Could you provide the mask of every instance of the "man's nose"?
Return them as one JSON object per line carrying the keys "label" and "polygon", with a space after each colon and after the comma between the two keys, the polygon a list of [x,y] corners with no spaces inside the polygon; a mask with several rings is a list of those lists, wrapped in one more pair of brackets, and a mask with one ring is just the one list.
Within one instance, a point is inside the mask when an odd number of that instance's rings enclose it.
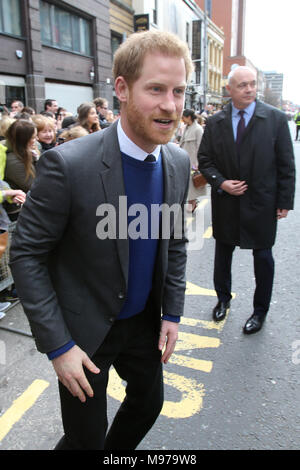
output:
{"label": "man's nose", "polygon": [[173,90],[172,92],[166,93],[160,105],[161,109],[169,113],[174,113],[172,112],[176,111],[176,105],[174,97]]}

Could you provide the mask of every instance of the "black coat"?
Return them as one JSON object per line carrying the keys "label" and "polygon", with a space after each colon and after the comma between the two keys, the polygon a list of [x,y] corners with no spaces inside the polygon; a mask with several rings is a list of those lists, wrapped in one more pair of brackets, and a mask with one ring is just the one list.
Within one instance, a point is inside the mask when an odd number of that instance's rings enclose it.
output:
{"label": "black coat", "polygon": [[[295,185],[295,169],[293,147],[287,121],[285,114],[273,107],[257,101],[254,114],[245,131],[238,156],[234,139],[231,117],[232,107],[230,103],[220,112],[208,119],[198,154],[199,168],[211,185],[213,236],[219,241],[232,245],[237,245],[243,248],[256,249],[271,248],[275,241],[277,224],[276,209],[293,209],[293,204]],[[228,179],[246,181],[249,189],[241,196],[233,196],[219,189],[223,181]]]}

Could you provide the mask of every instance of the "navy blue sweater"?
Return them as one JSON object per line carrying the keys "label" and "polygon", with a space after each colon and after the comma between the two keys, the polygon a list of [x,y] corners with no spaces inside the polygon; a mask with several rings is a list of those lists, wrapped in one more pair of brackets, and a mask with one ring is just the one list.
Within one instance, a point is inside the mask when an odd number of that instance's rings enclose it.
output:
{"label": "navy blue sweater", "polygon": [[[156,162],[146,162],[138,160],[122,153],[122,157],[125,191],[127,198],[128,220],[129,254],[129,265],[127,297],[117,319],[124,319],[135,315],[143,311],[152,287],[153,274],[157,253],[160,217],[153,217],[151,222],[151,207],[156,204],[157,207],[163,203],[164,192],[162,159],[161,154]],[[62,347],[48,354],[48,358],[52,359],[62,354],[75,345],[74,341],[71,341]],[[180,322],[180,317],[177,316],[165,315],[163,319],[176,322]],[[158,215],[158,209],[153,212]]]}

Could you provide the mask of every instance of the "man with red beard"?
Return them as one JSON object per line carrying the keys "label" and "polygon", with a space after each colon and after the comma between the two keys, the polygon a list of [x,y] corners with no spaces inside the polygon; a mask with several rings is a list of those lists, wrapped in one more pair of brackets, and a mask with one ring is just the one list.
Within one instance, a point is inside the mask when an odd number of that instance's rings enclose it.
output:
{"label": "man with red beard", "polygon": [[[189,184],[190,170],[188,154],[169,142],[178,125],[184,106],[186,84],[193,67],[187,45],[170,33],[150,31],[131,35],[116,52],[114,62],[115,91],[121,105],[121,118],[107,129],[59,146],[41,157],[34,186],[21,214],[11,253],[11,265],[18,293],[30,323],[39,351],[48,354],[58,377],[64,430],[65,434],[55,449],[135,449],[154,423],[163,405],[162,364],[168,361],[175,347],[180,317],[183,313],[185,291],[186,239],[184,235],[184,210]],[[127,384],[126,396],[107,434],[107,419],[106,390],[111,365]],[[157,224],[151,219],[152,207],[180,207],[179,215],[169,221],[169,237],[162,236],[165,219],[163,210],[156,219]],[[117,221],[105,234],[101,229],[112,220]],[[127,200],[126,211],[120,204],[120,197]],[[134,218],[143,208],[146,218]],[[175,229],[179,225],[182,229],[180,237]]]}

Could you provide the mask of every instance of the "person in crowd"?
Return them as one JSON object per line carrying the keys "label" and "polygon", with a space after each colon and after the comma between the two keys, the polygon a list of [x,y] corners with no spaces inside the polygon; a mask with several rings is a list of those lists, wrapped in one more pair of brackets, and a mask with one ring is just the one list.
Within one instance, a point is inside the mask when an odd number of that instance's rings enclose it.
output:
{"label": "person in crowd", "polygon": [[231,294],[231,268],[233,252],[236,246],[253,250],[254,269],[256,285],[253,302],[253,314],[246,322],[243,330],[245,334],[255,333],[261,329],[267,316],[271,300],[274,272],[274,261],[271,248],[275,243],[277,220],[287,216],[293,206],[295,183],[295,170],[293,148],[287,121],[285,114],[273,107],[256,100],[256,76],[252,69],[243,66],[235,68],[229,75],[228,91],[231,97],[231,101],[224,110],[210,117],[207,121],[198,156],[200,170],[211,185],[213,235],[216,240],[215,248],[214,281],[218,302],[213,311],[213,320],[218,321],[223,320],[230,306]]}
{"label": "person in crowd", "polygon": [[67,109],[63,108],[64,107],[59,107],[56,114],[55,118],[56,118],[57,125],[57,129],[58,131],[62,129],[62,124],[65,117],[72,116],[72,113],[68,112]]}
{"label": "person in crowd", "polygon": [[113,123],[115,121],[115,117],[113,111],[109,109],[107,110],[106,119],[108,123]]}
{"label": "person in crowd", "polygon": [[78,107],[77,112],[78,113],[77,120],[77,124],[75,125],[79,125],[85,129],[90,133],[92,133],[101,130],[97,113],[95,105],[91,102],[84,102]]}
{"label": "person in crowd", "polygon": [[[6,163],[4,179],[12,189],[20,189],[26,193],[27,193],[31,186],[35,177],[35,171],[36,155],[32,152],[35,150],[37,130],[35,124],[31,121],[19,119],[15,121],[8,129],[6,133],[6,144],[8,149]],[[18,215],[20,208],[12,208],[9,214],[12,218],[14,213]]]}
{"label": "person in crowd", "polygon": [[62,122],[62,129],[60,130],[63,130],[75,125],[77,121],[75,116],[71,115],[65,117]]}
{"label": "person in crowd", "polygon": [[[21,205],[25,202],[26,194],[22,190],[16,189],[15,190],[11,189],[7,183],[0,178],[0,261],[4,253],[7,248],[9,241],[9,230],[10,220],[4,207],[4,203],[14,204]],[[4,317],[3,316],[3,312],[12,304],[7,301],[7,297],[10,300],[15,300],[16,297],[11,298],[8,296],[9,292],[7,289],[2,289],[0,293],[0,318]]]}
{"label": "person in crowd", "polygon": [[86,129],[81,126],[73,126],[69,127],[71,128],[63,129],[59,136],[58,140],[60,144],[77,138],[82,137],[89,134],[89,133]]}
{"label": "person in crowd", "polygon": [[2,144],[5,145],[5,142],[3,142],[6,138],[6,132],[7,130],[15,120],[15,118],[12,118],[6,115],[0,120],[0,139]]}
{"label": "person in crowd", "polygon": [[39,114],[55,120],[55,113],[54,113],[50,111],[46,111],[44,110],[39,113]]}
{"label": "person in crowd", "polygon": [[108,106],[108,102],[105,98],[98,97],[93,100],[94,105],[96,106],[96,110],[98,114],[100,127],[102,129],[109,126],[111,124],[110,123],[107,119]]}
{"label": "person in crowd", "polygon": [[32,117],[29,113],[21,111],[21,112],[15,114],[14,119],[33,120],[31,119]]}
{"label": "person in crowd", "polygon": [[10,117],[14,118],[16,114],[21,112],[24,107],[24,105],[21,101],[17,100],[14,100],[11,104],[10,109],[11,107]]}
{"label": "person in crowd", "polygon": [[56,100],[54,99],[47,99],[44,104],[44,110],[45,112],[49,112],[53,113],[54,117],[54,119],[58,110],[58,104]]}
{"label": "person in crowd", "polygon": [[28,106],[24,106],[22,110],[21,111],[22,113],[26,113],[32,116],[36,114],[34,109],[33,108]]}
{"label": "person in crowd", "polygon": [[[153,425],[163,405],[163,385],[162,364],[167,363],[174,350],[185,297],[186,239],[184,233],[184,207],[189,187],[190,163],[187,153],[169,142],[180,120],[184,105],[186,85],[193,68],[188,46],[175,35],[160,30],[131,34],[115,53],[113,71],[115,79],[115,91],[121,106],[121,118],[103,132],[97,132],[56,147],[40,158],[37,178],[20,215],[11,251],[10,264],[18,293],[30,323],[39,350],[49,356],[58,377],[65,434],[55,449],[134,449]],[[127,219],[127,211],[142,203],[150,215],[152,204],[180,208],[179,215],[171,223],[169,236],[160,239],[161,227],[145,224],[148,237],[136,237],[129,227],[135,217]],[[126,383],[126,396],[107,434],[106,388],[111,364]],[[115,233],[113,218],[110,233],[106,233],[107,222],[104,218],[107,210],[121,223]],[[162,211],[160,222],[162,226],[170,223],[168,211]],[[127,204],[121,205],[125,195]]]}
{"label": "person in crowd", "polygon": [[294,121],[296,125],[296,132],[295,141],[299,140],[298,139],[298,135],[300,130],[300,108],[299,108],[297,113],[296,113],[294,117]]}
{"label": "person in crowd", "polygon": [[38,115],[33,116],[32,119],[36,126],[37,130],[37,141],[40,146],[40,154],[56,146],[56,129],[55,124],[53,119],[42,115],[36,114]]}
{"label": "person in crowd", "polygon": [[198,124],[203,128],[203,131],[205,127],[205,123],[206,121],[203,115],[197,114],[197,120]]}
{"label": "person in crowd", "polygon": [[[191,168],[193,170],[197,170],[198,166],[198,161],[197,157],[199,148],[203,134],[203,129],[198,123],[196,113],[191,109],[184,109],[182,119],[185,125],[182,136],[179,143],[180,147],[187,151],[190,158]],[[192,172],[191,172],[188,198],[189,208],[188,210],[193,213],[197,206],[197,198],[206,194],[206,187],[201,187],[196,189],[193,184],[192,177]]]}

